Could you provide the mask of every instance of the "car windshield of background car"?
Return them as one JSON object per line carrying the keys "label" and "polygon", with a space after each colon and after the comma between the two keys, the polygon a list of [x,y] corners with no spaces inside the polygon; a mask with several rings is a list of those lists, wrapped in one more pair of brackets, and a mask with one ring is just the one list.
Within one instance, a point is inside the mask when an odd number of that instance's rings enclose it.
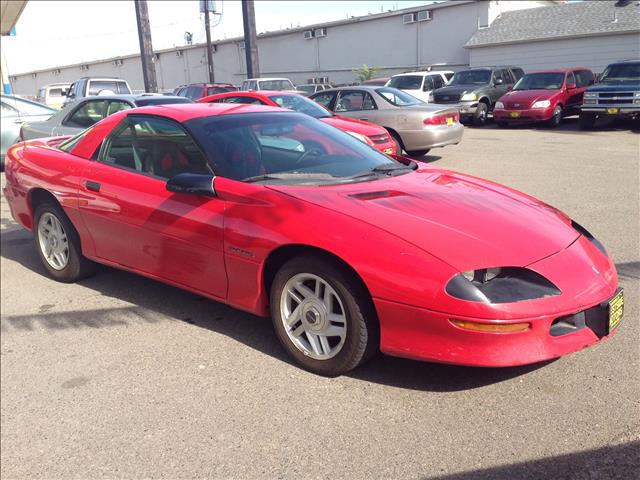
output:
{"label": "car windshield of background car", "polygon": [[392,77],[387,86],[403,90],[417,90],[421,88],[424,76],[412,75],[403,75],[401,76]]}
{"label": "car windshield of background car", "polygon": [[315,102],[305,97],[297,95],[272,95],[268,97],[280,107],[292,110],[309,115],[315,118],[324,118],[332,116],[328,111]]}
{"label": "car windshield of background car", "polygon": [[491,79],[491,70],[469,70],[467,71],[462,71],[455,73],[448,85],[450,86],[455,85],[463,85],[476,84],[481,85],[488,84]]}
{"label": "car windshield of background car", "polygon": [[513,90],[557,90],[563,87],[562,86],[564,81],[564,73],[538,73],[534,74],[527,74],[520,79],[513,88]]}

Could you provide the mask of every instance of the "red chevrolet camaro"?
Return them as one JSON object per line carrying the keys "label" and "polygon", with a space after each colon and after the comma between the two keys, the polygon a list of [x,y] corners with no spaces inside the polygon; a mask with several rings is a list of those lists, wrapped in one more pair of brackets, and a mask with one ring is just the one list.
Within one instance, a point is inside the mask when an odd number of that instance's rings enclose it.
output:
{"label": "red chevrolet camaro", "polygon": [[282,346],[302,366],[321,375],[337,375],[356,367],[377,351],[422,360],[476,366],[511,366],[543,361],[584,348],[613,334],[622,317],[623,299],[614,265],[603,247],[589,232],[553,207],[501,185],[403,158],[384,155],[353,137],[307,115],[273,107],[230,104],[189,104],[146,107],[118,112],[72,138],[36,140],[11,146],[7,154],[5,194],[15,219],[34,233],[36,249],[48,273],[58,281],[73,282],[91,273],[94,262],[129,270],[197,293],[258,315],[271,317]]}
{"label": "red chevrolet camaro", "polygon": [[400,154],[400,147],[389,134],[384,127],[365,121],[339,116],[312,100],[300,94],[294,92],[272,91],[240,91],[215,94],[200,99],[197,103],[226,103],[266,105],[285,108],[309,115],[348,133],[384,153],[391,155]]}

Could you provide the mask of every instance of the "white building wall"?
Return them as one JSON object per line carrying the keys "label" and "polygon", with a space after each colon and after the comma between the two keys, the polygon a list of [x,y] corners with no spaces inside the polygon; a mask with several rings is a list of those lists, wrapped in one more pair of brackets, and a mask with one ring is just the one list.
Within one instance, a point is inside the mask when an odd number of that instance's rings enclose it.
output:
{"label": "white building wall", "polygon": [[636,34],[625,34],[580,38],[551,40],[518,44],[478,47],[470,49],[470,66],[499,65],[513,65],[522,67],[525,72],[558,67],[583,67],[592,69],[596,73],[601,73],[609,63],[623,59],[640,58],[640,36]]}

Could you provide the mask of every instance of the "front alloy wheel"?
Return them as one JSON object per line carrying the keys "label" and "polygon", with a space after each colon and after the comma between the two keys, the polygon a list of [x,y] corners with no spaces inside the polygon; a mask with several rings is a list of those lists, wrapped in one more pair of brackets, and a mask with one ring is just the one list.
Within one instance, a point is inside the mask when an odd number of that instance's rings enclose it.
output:
{"label": "front alloy wheel", "polygon": [[311,255],[306,255],[293,258],[282,266],[275,276],[270,291],[271,314],[275,331],[282,345],[292,358],[305,369],[321,375],[336,376],[355,368],[377,352],[379,342],[377,317],[370,296],[360,280],[351,272],[327,258]]}
{"label": "front alloy wheel", "polygon": [[42,256],[50,267],[58,271],[62,270],[67,266],[69,258],[69,247],[67,235],[62,224],[55,215],[49,212],[45,212],[39,219],[37,233],[39,246]]}

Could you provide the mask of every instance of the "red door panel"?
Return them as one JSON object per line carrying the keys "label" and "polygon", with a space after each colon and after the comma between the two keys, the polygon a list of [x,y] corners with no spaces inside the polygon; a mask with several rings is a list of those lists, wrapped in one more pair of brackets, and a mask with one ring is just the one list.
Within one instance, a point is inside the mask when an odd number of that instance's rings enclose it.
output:
{"label": "red door panel", "polygon": [[80,210],[85,223],[93,239],[97,257],[198,290],[219,298],[226,298],[227,280],[223,256],[223,221],[225,204],[222,200],[191,195],[177,194],[167,191],[164,180],[92,161],[84,173],[80,188],[82,198]]}

